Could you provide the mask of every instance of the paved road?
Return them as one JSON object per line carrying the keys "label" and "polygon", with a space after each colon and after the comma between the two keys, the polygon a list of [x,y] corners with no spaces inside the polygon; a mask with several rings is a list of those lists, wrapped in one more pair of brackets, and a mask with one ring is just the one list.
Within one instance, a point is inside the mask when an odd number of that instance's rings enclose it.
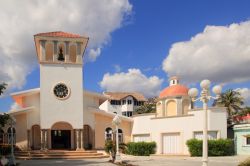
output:
{"label": "paved road", "polygon": [[[123,154],[122,159],[127,162],[137,166],[201,166],[201,158],[199,157],[180,157],[152,156],[148,157],[128,156],[124,156]],[[108,162],[109,159],[85,159],[83,160],[30,160],[18,161],[21,165],[22,166],[54,166],[81,166],[85,165],[92,166],[116,166],[113,164]],[[209,160],[209,166],[236,166],[238,165],[240,161],[242,161],[248,157],[249,156],[232,156],[228,157],[210,157]]]}
{"label": "paved road", "polygon": [[[200,166],[202,165],[201,158],[199,157],[165,157],[167,156],[161,157],[156,156],[146,157],[145,157],[125,156],[123,156],[123,160],[124,160],[134,165],[143,166]],[[210,157],[209,160],[209,166],[238,166],[239,162],[242,161],[248,157],[246,156],[231,156],[229,157]]]}

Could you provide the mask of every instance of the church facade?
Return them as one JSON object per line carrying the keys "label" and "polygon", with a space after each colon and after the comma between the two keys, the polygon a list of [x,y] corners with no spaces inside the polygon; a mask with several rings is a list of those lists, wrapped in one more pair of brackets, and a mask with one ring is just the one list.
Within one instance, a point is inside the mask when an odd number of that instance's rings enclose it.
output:
{"label": "church facade", "polygon": [[[11,94],[12,97],[20,108],[8,112],[16,119],[15,132],[16,145],[21,149],[66,149],[70,150],[103,149],[106,139],[115,139],[114,134],[115,128],[112,124],[112,120],[116,114],[111,110],[102,110],[101,104],[111,100],[110,95],[101,94],[85,90],[83,86],[83,79],[82,75],[84,58],[83,57],[89,39],[80,35],[63,32],[49,32],[37,34],[34,37],[38,61],[40,65],[40,88],[32,89]],[[160,95],[156,107],[158,112],[151,114],[136,115],[131,117],[120,115],[122,121],[119,127],[119,142],[124,142],[155,141],[157,144],[156,154],[189,154],[185,144],[186,140],[193,138],[202,138],[202,111],[198,109],[193,109],[190,98],[187,93],[188,89],[184,86],[180,85],[178,77],[173,77],[170,81],[170,86],[163,90]],[[209,135],[210,139],[226,138],[227,133],[226,124],[226,112],[224,108],[211,108],[208,112],[208,123]],[[1,132],[8,133],[7,128]],[[3,142],[9,139],[4,137]]]}

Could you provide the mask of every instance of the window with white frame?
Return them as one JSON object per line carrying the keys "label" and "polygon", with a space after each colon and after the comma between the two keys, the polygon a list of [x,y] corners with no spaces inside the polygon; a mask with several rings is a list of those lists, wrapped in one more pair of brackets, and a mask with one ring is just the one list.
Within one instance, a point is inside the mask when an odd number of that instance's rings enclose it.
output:
{"label": "window with white frame", "polygon": [[127,100],[128,105],[131,105],[132,104],[132,100]]}
{"label": "window with white frame", "polygon": [[[7,136],[8,140],[8,144],[11,144],[12,142],[12,137],[13,139],[13,143],[16,144],[16,132],[15,128],[13,128],[9,127],[7,131],[8,137]],[[13,138],[12,135],[12,131],[13,133]]]}
{"label": "window with white frame", "polygon": [[122,100],[122,105],[126,105],[126,100]]}
{"label": "window with white frame", "polygon": [[120,129],[118,129],[118,137],[119,143],[123,143],[123,131]]}
{"label": "window with white frame", "polygon": [[[210,140],[214,140],[218,138],[218,136],[217,138],[218,132],[216,131],[208,131],[208,139]],[[194,138],[200,140],[204,139],[203,138],[203,132],[201,131],[197,132],[194,132]]]}
{"label": "window with white frame", "polygon": [[106,127],[105,134],[105,140],[112,140],[113,136],[112,128],[108,127],[107,129]]}
{"label": "window with white frame", "polygon": [[150,135],[148,134],[142,134],[138,135],[134,135],[133,137],[133,141],[136,142],[150,142]]}
{"label": "window with white frame", "polygon": [[122,112],[122,115],[125,116],[130,117],[134,114],[133,113],[132,111],[126,111]]}

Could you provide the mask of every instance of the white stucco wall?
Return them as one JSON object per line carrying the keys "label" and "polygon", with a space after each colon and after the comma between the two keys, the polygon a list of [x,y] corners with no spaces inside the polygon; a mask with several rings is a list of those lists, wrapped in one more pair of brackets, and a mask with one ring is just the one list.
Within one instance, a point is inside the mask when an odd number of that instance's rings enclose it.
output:
{"label": "white stucco wall", "polygon": [[83,119],[83,123],[90,126],[93,129],[95,129],[95,117],[93,113],[93,112],[90,111],[89,108],[94,108],[98,109],[99,105],[99,99],[96,97],[85,94],[84,93],[83,104],[83,116],[84,114]]}
{"label": "white stucco wall", "polygon": [[[83,83],[82,76],[82,65],[64,64],[40,64],[40,112],[41,112],[40,116],[41,128],[50,128],[56,122],[62,121],[67,122],[71,124],[73,128],[82,128],[83,124],[83,104],[82,81]],[[56,98],[53,92],[53,89],[56,84],[61,82],[64,83],[70,88],[70,96],[64,100],[60,100]]]}
{"label": "white stucco wall", "polygon": [[[185,143],[189,139],[194,138],[194,131],[203,131],[203,111],[189,111],[189,114],[185,116],[168,117],[156,118],[154,114],[137,116],[133,116],[134,122],[132,129],[132,135],[131,139],[133,139],[133,135],[142,134],[150,134],[151,141],[155,141],[157,144],[157,149],[156,153],[161,155],[162,151],[162,134],[171,133],[180,133],[181,151],[184,154],[189,154],[188,149]],[[227,136],[226,112],[223,107],[219,109],[212,109],[208,110],[208,130],[213,131],[218,131],[218,138],[226,138]]]}
{"label": "white stucco wall", "polygon": [[[140,106],[135,106],[134,103],[133,99],[134,100],[132,96],[127,96],[126,98],[119,100],[121,101],[121,105],[112,105],[111,106],[110,101],[107,100],[98,107],[102,110],[108,111],[114,113],[112,112],[117,112],[120,116],[122,113],[123,112],[130,111],[134,111]],[[125,101],[126,99],[126,104],[123,105],[122,103],[124,99]],[[130,100],[133,102],[130,104],[128,104],[128,100]]]}
{"label": "white stucco wall", "polygon": [[100,109],[105,111],[112,112],[113,113],[114,112],[118,112],[116,113],[121,114],[121,105],[112,105],[111,106],[110,101],[107,100],[99,106]]}
{"label": "white stucco wall", "polygon": [[32,95],[28,96],[27,95],[24,99],[25,106],[29,107],[30,106],[34,107],[34,110],[28,113],[27,116],[27,129],[31,129],[33,125],[40,125],[40,93],[39,93]]}

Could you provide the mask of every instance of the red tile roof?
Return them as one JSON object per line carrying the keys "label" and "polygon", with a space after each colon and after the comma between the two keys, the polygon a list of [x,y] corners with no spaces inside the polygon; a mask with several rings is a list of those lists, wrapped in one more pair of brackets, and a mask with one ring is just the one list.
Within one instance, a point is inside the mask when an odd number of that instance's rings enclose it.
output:
{"label": "red tile roof", "polygon": [[69,33],[60,31],[54,31],[56,32],[52,32],[40,33],[33,36],[38,36],[53,37],[58,37],[73,38],[79,38],[84,36],[81,36],[78,34]]}
{"label": "red tile roof", "polygon": [[173,96],[184,96],[188,95],[188,88],[182,85],[173,85],[171,86],[170,86],[166,88],[162,91],[161,92],[159,96],[159,98],[161,98]]}
{"label": "red tile roof", "polygon": [[104,94],[109,96],[112,100],[120,100],[128,96],[132,96],[133,97],[137,100],[140,101],[144,101],[148,100],[140,93],[134,92],[104,92]]}

